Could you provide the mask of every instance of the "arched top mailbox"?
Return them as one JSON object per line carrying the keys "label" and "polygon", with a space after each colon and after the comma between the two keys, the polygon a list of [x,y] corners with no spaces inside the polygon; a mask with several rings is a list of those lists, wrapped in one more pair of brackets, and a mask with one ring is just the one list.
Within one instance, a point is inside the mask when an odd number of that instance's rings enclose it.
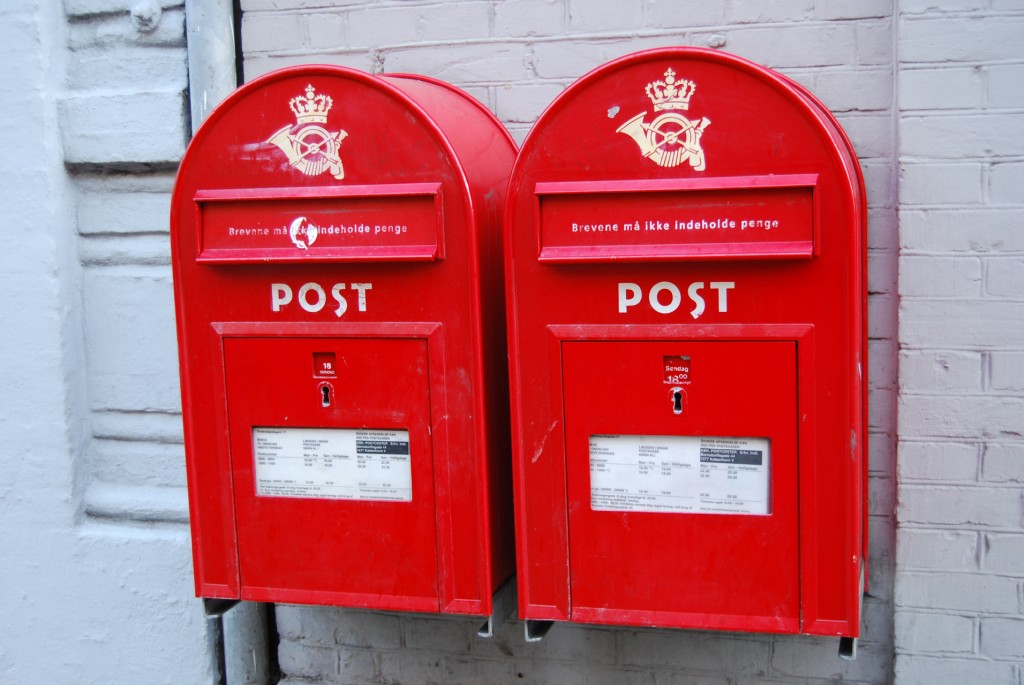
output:
{"label": "arched top mailbox", "polygon": [[442,82],[420,76],[375,76],[342,67],[308,66],[276,71],[241,87],[214,111],[196,134],[181,164],[172,199],[171,232],[192,529],[197,593],[205,598],[335,604],[361,607],[489,615],[493,592],[512,572],[511,497],[507,481],[507,398],[500,220],[515,144],[496,118],[468,95]]}
{"label": "arched top mailbox", "polygon": [[865,203],[862,177],[855,154],[833,115],[805,89],[773,71],[719,51],[679,47],[635,53],[601,66],[572,84],[546,110],[524,142],[511,176],[505,228],[520,601],[521,616],[531,619],[857,636],[865,566]]}
{"label": "arched top mailbox", "polygon": [[[445,259],[444,212],[471,223],[494,211],[493,187],[504,187],[515,145],[508,133],[488,110],[464,93],[440,81],[413,75],[375,76],[342,67],[322,66],[279,70],[239,89],[213,112],[188,147],[176,181],[176,198],[188,196],[200,206],[198,232],[179,232],[174,247],[194,251],[199,263],[244,263],[254,256],[261,260],[297,263],[316,261],[431,261]],[[291,226],[293,203],[306,215],[338,198],[347,201],[343,215],[350,223],[319,226],[312,216],[298,229]],[[267,211],[277,213],[289,240],[281,242],[262,225],[242,226],[237,207],[272,223]],[[391,223],[378,224],[380,206],[387,206]],[[364,214],[376,223],[362,221]]]}

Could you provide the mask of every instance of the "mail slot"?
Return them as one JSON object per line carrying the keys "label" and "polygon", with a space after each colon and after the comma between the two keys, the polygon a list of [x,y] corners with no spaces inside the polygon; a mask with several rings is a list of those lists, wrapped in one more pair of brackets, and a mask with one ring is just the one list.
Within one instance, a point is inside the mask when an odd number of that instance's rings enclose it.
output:
{"label": "mail slot", "polygon": [[373,76],[342,67],[310,66],[283,69],[245,84],[216,109],[198,131],[181,164],[172,197],[171,234],[196,591],[202,598],[326,604],[396,610],[489,615],[494,592],[514,571],[509,448],[501,216],[516,145],[493,115],[463,92],[433,79],[407,75]]}
{"label": "mail slot", "polygon": [[829,635],[852,639],[858,635],[865,574],[865,203],[862,177],[854,151],[833,116],[806,90],[778,73],[726,53],[694,48],[671,48],[636,53],[601,66],[566,89],[545,111],[522,145],[510,182],[505,222],[519,599],[521,617],[537,625],[551,621]]}

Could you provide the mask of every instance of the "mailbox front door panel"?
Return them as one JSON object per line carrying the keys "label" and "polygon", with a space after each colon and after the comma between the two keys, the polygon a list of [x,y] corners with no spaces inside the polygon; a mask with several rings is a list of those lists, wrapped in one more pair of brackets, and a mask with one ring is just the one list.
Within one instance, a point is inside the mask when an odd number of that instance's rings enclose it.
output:
{"label": "mailbox front door panel", "polygon": [[224,352],[242,599],[337,603],[400,610],[438,610],[438,597],[427,340],[415,339],[265,337],[224,338]]}
{"label": "mailbox front door panel", "polygon": [[793,631],[799,629],[799,589],[797,459],[797,344],[792,341],[733,342],[649,341],[562,341],[568,500],[572,621]]}

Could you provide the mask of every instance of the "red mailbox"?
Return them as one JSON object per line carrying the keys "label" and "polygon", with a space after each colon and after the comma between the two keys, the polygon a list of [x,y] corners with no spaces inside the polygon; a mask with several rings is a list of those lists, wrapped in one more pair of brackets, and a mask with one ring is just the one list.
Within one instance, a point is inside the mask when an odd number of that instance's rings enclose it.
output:
{"label": "red mailbox", "polygon": [[399,610],[488,615],[494,591],[513,573],[511,493],[508,472],[507,383],[500,218],[516,145],[487,109],[457,89],[421,76],[371,76],[341,67],[313,66],[281,70],[244,85],[211,114],[190,145],[180,168],[172,199],[171,230],[196,589],[201,597],[342,605]]}
{"label": "red mailbox", "polygon": [[545,111],[522,146],[511,178],[505,228],[520,616],[531,621],[559,621],[857,636],[865,571],[865,211],[863,183],[856,156],[832,115],[804,89],[780,75],[725,52],[673,47],[634,54],[602,66],[573,84]]}

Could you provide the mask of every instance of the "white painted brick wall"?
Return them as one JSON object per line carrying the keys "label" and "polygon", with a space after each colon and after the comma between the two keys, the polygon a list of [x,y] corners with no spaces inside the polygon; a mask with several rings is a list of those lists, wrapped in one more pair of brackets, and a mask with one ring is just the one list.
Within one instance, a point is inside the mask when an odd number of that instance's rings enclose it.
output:
{"label": "white painted brick wall", "polygon": [[[86,511],[104,510],[104,516],[117,518],[118,512],[96,502],[123,503],[123,516],[129,522],[142,511],[163,512],[187,543],[187,530],[179,525],[186,520],[174,319],[167,228],[173,174],[188,139],[187,64],[184,37],[184,8],[182,0],[143,3],[126,0],[67,0],[67,87],[59,102],[64,155],[76,193],[77,250],[83,271],[80,295],[85,361],[85,382],[93,441],[88,465],[83,471]],[[136,19],[143,14],[156,22],[145,27]]]}
{"label": "white painted brick wall", "polygon": [[[565,0],[508,0],[504,2],[494,4],[494,33],[498,35],[517,37],[551,35],[561,30],[564,24],[566,9]],[[653,7],[667,6],[666,2]]]}
{"label": "white painted brick wall", "polygon": [[980,451],[977,445],[970,443],[961,443],[949,440],[941,441],[904,443],[901,447],[899,466],[899,474],[905,482],[924,481],[967,482],[977,478],[978,462]]}
{"label": "white painted brick wall", "polygon": [[68,96],[60,105],[60,125],[62,130],[75,133],[64,137],[64,154],[66,162],[73,165],[106,164],[170,164],[180,158],[184,151],[185,142],[182,113],[185,107],[184,93],[180,90],[122,94],[96,93]]}
{"label": "white painted brick wall", "polygon": [[896,615],[896,633],[901,642],[913,651],[923,653],[970,653],[974,651],[978,629],[975,621],[967,617],[925,613],[916,613],[908,611]]}
{"label": "white painted brick wall", "polygon": [[[186,79],[182,0],[163,0],[162,5],[134,0],[6,0],[0,10],[0,41],[5,47],[0,116],[7,140],[0,164],[6,240],[0,267],[12,296],[0,302],[3,397],[0,401],[0,577],[4,578],[0,678],[3,683],[150,684],[213,683],[218,678],[212,628],[193,595],[186,505],[167,238],[167,193],[185,143]],[[150,25],[139,24],[143,17],[160,20]]]}
{"label": "white painted brick wall", "polygon": [[[1024,552],[1024,540],[1020,535],[991,533],[985,535],[983,539],[985,552],[983,568],[989,572],[1010,574],[1019,573],[1020,567],[1020,557]],[[1014,457],[1020,459],[1019,453]]]}
{"label": "white painted brick wall", "polygon": [[900,75],[898,96],[901,110],[907,112],[917,110],[931,110],[945,108],[978,108],[984,104],[985,92],[984,74],[981,70],[969,67],[943,67],[939,68],[923,68],[901,71]]}
{"label": "white painted brick wall", "polygon": [[977,568],[981,538],[978,533],[952,530],[933,530],[909,529],[902,532],[900,549],[901,567],[908,569],[927,569],[942,565],[949,570],[972,571]]}
{"label": "white painted brick wall", "polygon": [[986,261],[987,269],[985,281],[985,290],[987,295],[994,298],[1004,298],[1019,300],[1024,292],[1024,268],[1024,257],[1014,256],[1003,258],[991,258]]}
{"label": "white painted brick wall", "polygon": [[1013,3],[901,1],[897,49],[900,158],[899,366],[899,489],[896,585],[895,674],[898,682],[1021,682],[1024,638],[1024,332],[1024,245],[1018,231],[1024,219],[1024,143],[1024,56],[1018,48],[1024,25],[1024,5]]}
{"label": "white painted brick wall", "polygon": [[[872,593],[866,600],[864,633],[857,662],[838,660],[835,639],[645,630],[558,625],[540,644],[524,644],[521,623],[510,622],[490,641],[474,638],[475,621],[318,608],[279,607],[280,656],[287,683],[506,683],[616,685],[829,682],[888,683],[892,664],[893,512],[895,499],[896,315],[897,250],[892,0],[849,3],[836,0],[784,0],[772,3],[726,2],[688,3],[684,10],[676,0],[626,0],[610,3],[581,0],[366,0],[243,0],[242,41],[247,79],[287,65],[326,61],[375,72],[411,71],[446,80],[470,92],[493,110],[520,142],[543,109],[571,82],[607,61],[641,49],[682,44],[719,47],[780,70],[812,89],[839,117],[852,138],[865,170],[870,214],[871,361]],[[948,357],[951,368],[935,380],[952,386],[956,379],[981,370],[981,358]],[[969,173],[978,205],[986,192],[980,165],[951,172],[951,192],[970,193],[956,183],[956,172]],[[956,282],[970,283],[980,293],[985,275],[978,260],[974,269],[958,268]],[[948,275],[921,261],[922,280],[948,284]],[[922,366],[941,362],[920,358]],[[927,190],[927,177],[917,183]]]}
{"label": "white painted brick wall", "polygon": [[919,206],[928,204],[961,206],[981,203],[983,199],[983,174],[986,167],[979,163],[945,163],[941,164],[913,164],[904,168],[900,181],[900,201],[907,205]]}
{"label": "white painted brick wall", "polygon": [[[901,258],[899,265],[900,286],[899,293],[903,298],[916,297],[947,298],[980,296],[982,287],[982,262],[979,258],[914,255]],[[941,179],[934,185],[941,186]]]}
{"label": "white painted brick wall", "polygon": [[172,287],[166,268],[127,265],[114,267],[91,267],[86,270],[83,292],[85,311],[84,333],[88,341],[87,354],[90,406],[95,411],[114,411],[175,413],[180,411],[180,397],[177,384],[165,371],[177,365]]}
{"label": "white painted brick wall", "polygon": [[904,373],[919,379],[922,386],[926,386],[938,393],[972,391],[981,392],[984,357],[981,352],[963,351],[906,350],[900,356],[900,367]]}
{"label": "white painted brick wall", "polygon": [[1006,661],[997,661],[983,662],[976,659],[961,658],[953,655],[938,657],[931,655],[911,655],[897,660],[895,671],[895,682],[900,683],[1006,683],[1013,684],[1017,682],[1017,673],[1012,664]]}

